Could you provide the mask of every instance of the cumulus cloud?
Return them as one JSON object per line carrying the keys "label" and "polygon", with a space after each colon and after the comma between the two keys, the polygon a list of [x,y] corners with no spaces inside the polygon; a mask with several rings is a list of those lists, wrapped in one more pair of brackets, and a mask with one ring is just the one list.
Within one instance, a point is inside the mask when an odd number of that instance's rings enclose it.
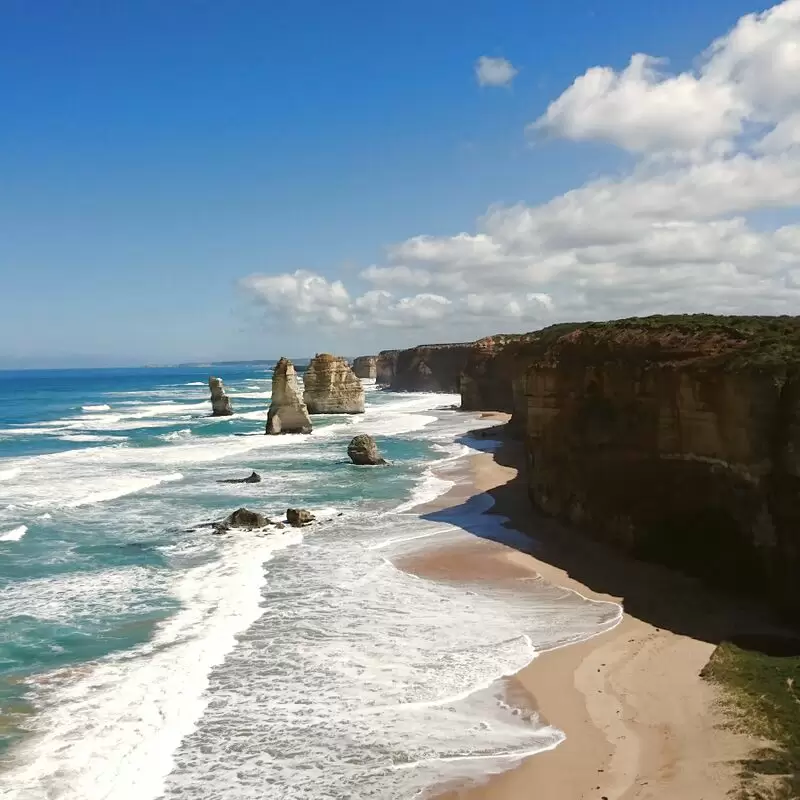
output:
{"label": "cumulus cloud", "polygon": [[800,109],[800,0],[789,0],[767,11],[742,17],[731,32],[714,42],[702,56],[699,69],[672,75],[666,71],[666,61],[643,54],[633,55],[628,66],[619,73],[609,67],[593,67],[575,81],[530,127],[574,140],[603,139],[635,152],[667,151],[690,152],[714,146],[720,151],[730,149],[749,124],[772,127],[790,113]]}
{"label": "cumulus cloud", "polygon": [[486,56],[482,56],[477,59],[474,69],[477,81],[480,86],[509,86],[518,72],[511,62],[504,58],[494,58]]}
{"label": "cumulus cloud", "polygon": [[419,235],[387,247],[384,262],[366,267],[348,289],[340,282],[301,271],[277,276],[249,276],[244,284],[276,314],[330,326],[403,328],[416,331],[421,339],[475,337],[498,331],[529,330],[561,320],[599,319],[636,314],[705,311],[724,313],[800,313],[800,224],[764,225],[773,209],[785,224],[788,210],[800,208],[800,0],[788,0],[768,11],[743,17],[730,32],[711,44],[694,72],[669,76],[660,61],[638,54],[621,73],[598,66],[581,75],[536,123],[538,128],[569,139],[600,138],[641,155],[629,175],[593,181],[539,205],[491,206],[470,230],[450,236]]}

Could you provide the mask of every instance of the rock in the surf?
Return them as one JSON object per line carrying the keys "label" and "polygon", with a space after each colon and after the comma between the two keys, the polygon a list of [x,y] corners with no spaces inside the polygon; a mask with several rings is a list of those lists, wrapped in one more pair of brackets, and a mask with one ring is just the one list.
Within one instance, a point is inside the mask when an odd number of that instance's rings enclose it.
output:
{"label": "rock in the surf", "polygon": [[264,515],[250,510],[246,508],[239,508],[227,517],[221,522],[213,524],[215,532],[220,533],[234,529],[245,529],[250,530],[263,528],[273,523]]}
{"label": "rock in the surf", "polygon": [[253,471],[249,476],[245,478],[235,479],[226,479],[218,481],[219,483],[232,484],[247,484],[258,483],[262,481],[261,476],[257,472]]}
{"label": "rock in the surf", "polygon": [[281,358],[274,368],[272,382],[272,401],[269,409],[266,430],[266,434],[310,433],[313,428],[308,414],[308,410],[301,394],[295,368],[291,361],[285,358]]}
{"label": "rock in the surf", "polygon": [[352,462],[357,465],[383,465],[387,463],[381,456],[375,441],[370,435],[362,434],[353,438],[347,448],[347,453]]}
{"label": "rock in the surf", "polygon": [[230,400],[224,389],[223,382],[219,377],[209,376],[209,385],[211,396],[212,412],[212,416],[231,416],[233,412]]}
{"label": "rock in the surf", "polygon": [[360,356],[353,359],[352,369],[356,376],[361,379],[376,379],[377,375],[377,356]]}
{"label": "rock in the surf", "polygon": [[344,358],[325,353],[316,355],[311,361],[304,375],[304,400],[310,414],[359,414],[365,411],[364,389],[359,379],[347,363]]}
{"label": "rock in the surf", "polygon": [[300,509],[288,508],[286,514],[287,522],[294,527],[301,527],[309,524],[316,520],[315,519],[314,515],[306,509]]}

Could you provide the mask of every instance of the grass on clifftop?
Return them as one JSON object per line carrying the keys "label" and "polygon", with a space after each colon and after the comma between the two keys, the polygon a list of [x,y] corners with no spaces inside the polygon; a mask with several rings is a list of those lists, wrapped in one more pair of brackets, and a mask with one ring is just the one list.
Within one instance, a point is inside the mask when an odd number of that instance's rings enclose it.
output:
{"label": "grass on clifftop", "polygon": [[661,334],[672,333],[695,338],[715,337],[726,341],[730,347],[723,360],[732,367],[752,366],[757,367],[766,367],[800,362],[800,316],[740,316],[705,314],[688,314],[684,315],[657,315],[589,323],[583,327],[588,331],[608,332],[637,330],[644,333]]}
{"label": "grass on clifftop", "polygon": [[723,687],[735,728],[772,743],[755,751],[741,766],[742,786],[737,796],[740,800],[797,800],[800,796],[800,652],[795,641],[791,655],[769,655],[763,652],[741,648],[727,641],[717,647],[703,673],[703,677],[715,681]]}

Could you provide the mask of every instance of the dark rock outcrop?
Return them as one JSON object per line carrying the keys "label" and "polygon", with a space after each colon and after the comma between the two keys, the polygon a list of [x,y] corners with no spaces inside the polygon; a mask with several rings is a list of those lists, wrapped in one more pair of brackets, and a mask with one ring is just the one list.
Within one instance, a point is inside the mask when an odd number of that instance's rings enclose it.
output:
{"label": "dark rock outcrop", "polygon": [[222,521],[213,525],[215,533],[222,533],[234,529],[245,529],[250,530],[264,528],[272,522],[265,516],[257,512],[252,511],[245,508],[239,508]]}
{"label": "dark rock outcrop", "polygon": [[226,479],[218,481],[218,483],[231,484],[246,484],[259,483],[262,479],[260,475],[254,471],[253,471],[249,477],[238,479]]}
{"label": "dark rock outcrop", "polygon": [[312,426],[305,403],[301,394],[296,371],[291,361],[285,358],[281,358],[274,368],[272,382],[272,396],[266,428],[266,434],[311,433]]}
{"label": "dark rock outcrop", "polygon": [[314,356],[304,374],[304,393],[303,398],[310,414],[334,414],[338,413],[353,414],[365,413],[364,387],[344,358],[324,353]]}
{"label": "dark rock outcrop", "polygon": [[212,412],[212,416],[231,416],[233,412],[230,400],[224,390],[223,382],[219,377],[209,376],[209,387],[211,396]]}
{"label": "dark rock outcrop", "polygon": [[377,375],[377,356],[360,356],[353,359],[352,369],[356,376],[361,379],[376,379]]}
{"label": "dark rock outcrop", "polygon": [[445,344],[423,345],[399,351],[396,357],[394,375],[389,387],[395,391],[410,391],[456,393],[460,392],[461,376],[473,347],[473,343],[460,343],[458,344]]}
{"label": "dark rock outcrop", "polygon": [[348,456],[355,465],[383,465],[387,463],[380,455],[376,442],[370,435],[362,434],[353,438],[348,446],[347,451]]}
{"label": "dark rock outcrop", "polygon": [[314,515],[306,509],[300,509],[288,508],[286,513],[287,523],[293,527],[303,527],[315,521]]}
{"label": "dark rock outcrop", "polygon": [[376,359],[376,383],[381,386],[391,386],[395,375],[397,358],[400,350],[386,350],[380,352]]}

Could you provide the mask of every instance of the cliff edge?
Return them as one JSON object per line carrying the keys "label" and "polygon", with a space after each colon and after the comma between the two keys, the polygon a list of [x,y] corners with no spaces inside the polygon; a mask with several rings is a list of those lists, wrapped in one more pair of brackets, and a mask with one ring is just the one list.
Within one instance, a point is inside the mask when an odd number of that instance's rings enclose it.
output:
{"label": "cliff edge", "polygon": [[693,315],[643,318],[553,327],[472,355],[471,377],[463,383],[465,407],[492,407],[511,398],[511,408],[522,423],[528,457],[529,496],[537,507],[637,556],[671,565],[717,586],[756,592],[784,611],[800,612],[800,317],[725,317]]}

